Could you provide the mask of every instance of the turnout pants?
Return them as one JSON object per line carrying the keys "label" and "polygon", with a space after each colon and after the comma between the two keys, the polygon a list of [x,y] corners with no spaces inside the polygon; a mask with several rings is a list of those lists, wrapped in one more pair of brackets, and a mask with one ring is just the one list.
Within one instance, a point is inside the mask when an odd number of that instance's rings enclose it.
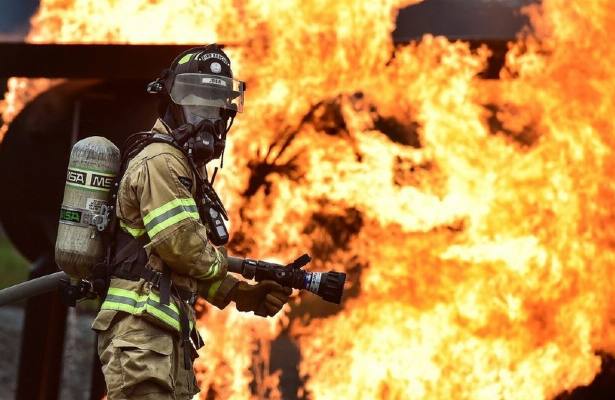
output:
{"label": "turnout pants", "polygon": [[108,392],[108,400],[178,400],[191,399],[198,391],[195,375],[192,369],[187,370],[184,365],[182,342],[178,334],[162,328],[141,317],[119,312],[109,319],[107,324],[99,324],[93,328],[98,331],[98,353],[100,358]]}

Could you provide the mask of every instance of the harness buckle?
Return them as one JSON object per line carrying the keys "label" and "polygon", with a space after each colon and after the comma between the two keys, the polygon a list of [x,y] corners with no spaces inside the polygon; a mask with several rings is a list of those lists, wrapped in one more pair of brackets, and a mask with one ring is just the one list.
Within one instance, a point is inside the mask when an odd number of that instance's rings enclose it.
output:
{"label": "harness buckle", "polygon": [[152,270],[150,270],[152,274],[151,276],[151,280],[150,278],[149,281],[152,285],[152,287],[158,289],[160,285],[160,282],[162,274],[159,272]]}

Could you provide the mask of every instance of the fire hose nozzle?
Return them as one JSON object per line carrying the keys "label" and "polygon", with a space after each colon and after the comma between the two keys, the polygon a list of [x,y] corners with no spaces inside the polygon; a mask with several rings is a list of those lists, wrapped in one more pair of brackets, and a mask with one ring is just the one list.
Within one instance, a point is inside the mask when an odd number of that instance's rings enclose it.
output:
{"label": "fire hose nozzle", "polygon": [[245,259],[234,257],[228,257],[228,271],[241,274],[244,278],[256,280],[258,282],[265,280],[272,280],[286,287],[310,291],[326,301],[338,304],[341,303],[346,274],[334,271],[326,272],[309,272],[301,269],[311,261],[310,255],[304,254],[292,263],[285,266],[259,260]]}
{"label": "fire hose nozzle", "polygon": [[323,274],[323,280],[320,285],[319,291],[317,294],[325,300],[336,304],[340,304],[343,292],[343,290],[346,278],[346,274],[334,271],[331,271]]}

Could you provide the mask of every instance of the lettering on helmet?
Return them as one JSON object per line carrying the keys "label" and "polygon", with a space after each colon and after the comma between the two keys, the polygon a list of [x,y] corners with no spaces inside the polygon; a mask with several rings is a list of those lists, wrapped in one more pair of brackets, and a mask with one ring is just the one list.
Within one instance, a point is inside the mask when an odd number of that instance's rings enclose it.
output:
{"label": "lettering on helmet", "polygon": [[226,81],[223,80],[218,78],[208,77],[204,77],[201,82],[204,83],[212,84],[226,87],[227,85]]}
{"label": "lettering on helmet", "polygon": [[230,63],[228,59],[222,55],[217,53],[200,53],[196,58],[196,59],[201,61],[205,61],[212,58],[219,60],[226,64],[226,65],[230,67]]}

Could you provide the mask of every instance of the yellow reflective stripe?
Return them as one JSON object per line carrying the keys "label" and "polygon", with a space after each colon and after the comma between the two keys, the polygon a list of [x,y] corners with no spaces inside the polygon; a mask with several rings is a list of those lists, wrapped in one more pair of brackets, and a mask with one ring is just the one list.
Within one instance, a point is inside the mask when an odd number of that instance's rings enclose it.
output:
{"label": "yellow reflective stripe", "polygon": [[213,301],[213,299],[222,283],[223,279],[220,279],[220,280],[213,283],[208,290],[207,295],[207,300],[211,302]]}
{"label": "yellow reflective stripe", "polygon": [[[101,309],[121,311],[136,315],[144,314],[144,312],[149,313],[179,331],[180,330],[179,315],[179,311],[176,305],[172,303],[165,305],[160,304],[160,297],[153,292],[148,295],[138,295],[134,292],[129,290],[117,288],[109,288],[107,297],[101,306]],[[168,315],[173,314],[174,316]]]}
{"label": "yellow reflective stripe", "polygon": [[122,229],[129,233],[134,237],[137,238],[144,234],[146,229],[142,228],[133,228],[129,226],[122,221],[120,221],[120,225]]}
{"label": "yellow reflective stripe", "polygon": [[175,329],[175,330],[180,331],[180,324],[178,320],[174,319],[166,314],[162,311],[155,307],[147,303],[146,303],[145,307],[145,311],[153,315]]}
{"label": "yellow reflective stripe", "polygon": [[190,218],[198,220],[199,216],[198,212],[181,211],[181,212],[167,219],[156,225],[152,228],[148,230],[148,234],[151,240],[157,234],[161,231],[172,225],[184,220]]}
{"label": "yellow reflective stripe", "polygon": [[153,210],[144,216],[143,221],[144,225],[146,225],[152,220],[157,217],[174,208],[180,206],[192,207],[196,207],[196,204],[193,198],[179,198],[170,201],[159,207]]}
{"label": "yellow reflective stripe", "polygon": [[[144,301],[148,297],[156,302],[160,303],[160,298],[155,292],[150,292],[149,295],[143,295],[139,296],[135,291],[125,289],[110,287],[107,293],[116,296],[127,297],[138,302]],[[170,307],[174,312],[179,313],[179,310],[175,304],[171,303],[168,305],[163,305],[166,307]]]}
{"label": "yellow reflective stripe", "polygon": [[175,199],[157,208],[149,213],[142,219],[146,230],[150,238],[153,239],[155,235],[172,225],[189,218],[192,219],[199,220],[200,218],[196,204],[193,198],[183,198],[179,199]]}
{"label": "yellow reflective stripe", "polygon": [[133,291],[125,289],[110,287],[107,293],[109,294],[126,297],[130,298],[136,301],[139,301],[139,299],[146,298],[147,296],[148,295],[144,295],[140,296],[136,293]]}
{"label": "yellow reflective stripe", "polygon": [[135,315],[140,315],[144,312],[154,316],[162,321],[174,329],[180,332],[180,325],[178,321],[170,317],[155,307],[150,305],[151,304],[146,303],[141,307],[136,307],[128,304],[109,301],[105,301],[101,306],[101,310],[108,310],[121,311],[129,313]]}
{"label": "yellow reflective stripe", "polygon": [[220,261],[217,253],[216,251],[216,256],[215,260],[212,261],[209,268],[206,273],[203,274],[198,276],[198,280],[205,280],[213,278],[217,275],[220,269]]}

